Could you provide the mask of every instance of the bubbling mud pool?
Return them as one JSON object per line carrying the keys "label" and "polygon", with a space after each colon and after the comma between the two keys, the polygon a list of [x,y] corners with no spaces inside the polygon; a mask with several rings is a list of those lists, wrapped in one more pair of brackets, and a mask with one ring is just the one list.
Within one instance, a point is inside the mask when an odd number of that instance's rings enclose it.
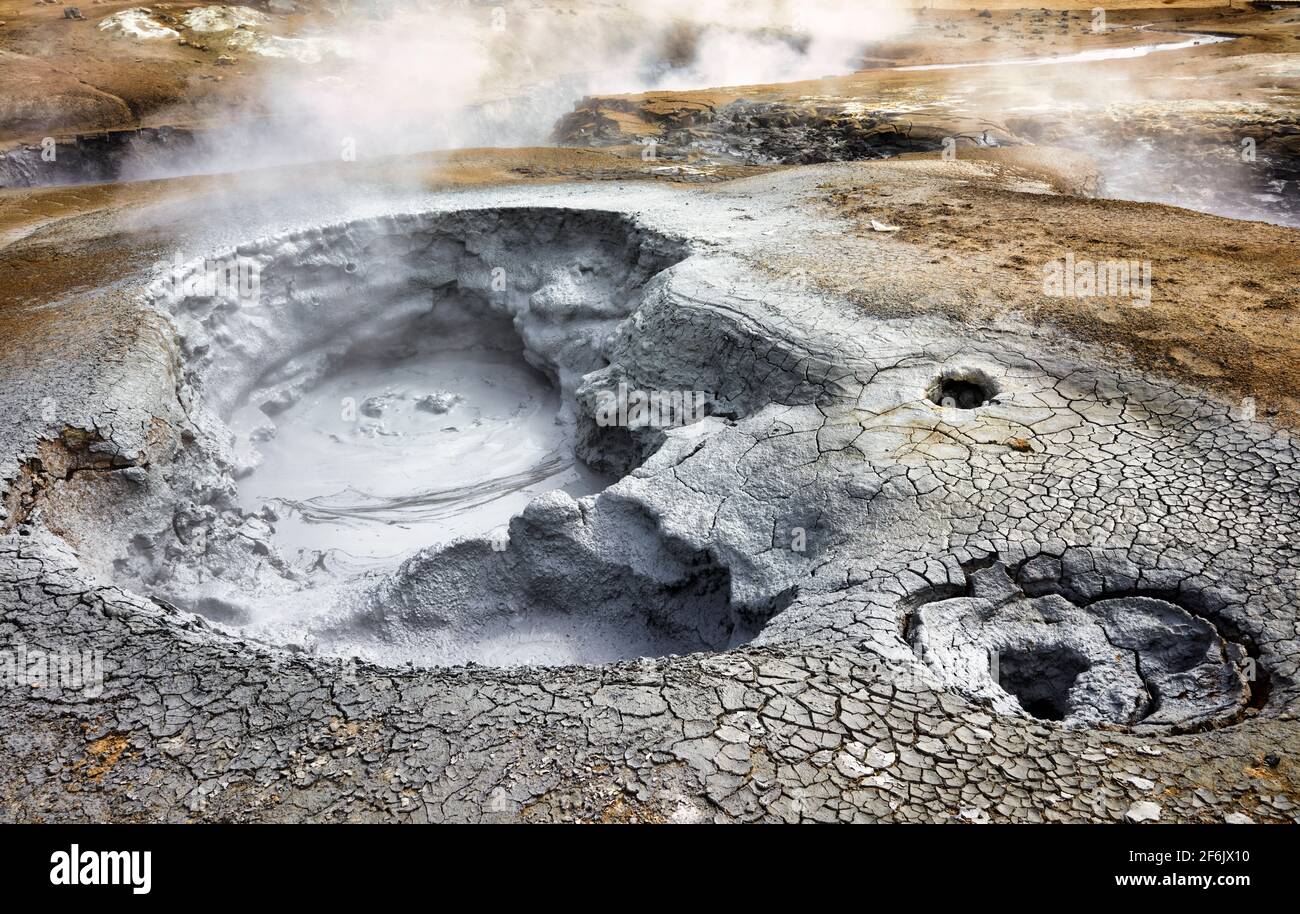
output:
{"label": "bubbling mud pool", "polygon": [[535,495],[558,487],[577,498],[600,490],[604,482],[573,458],[573,440],[560,416],[560,397],[546,378],[517,354],[488,348],[410,356],[390,362],[369,361],[336,371],[285,411],[268,416],[263,406],[250,402],[238,410],[230,423],[243,449],[239,500],[246,512],[274,517],[277,544],[300,569],[356,570],[394,564],[414,551],[501,528]]}

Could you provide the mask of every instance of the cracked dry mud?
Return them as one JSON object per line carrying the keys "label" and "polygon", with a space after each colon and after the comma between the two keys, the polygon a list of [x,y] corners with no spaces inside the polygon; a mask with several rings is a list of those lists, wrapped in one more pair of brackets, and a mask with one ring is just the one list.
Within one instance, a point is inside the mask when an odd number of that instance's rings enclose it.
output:
{"label": "cracked dry mud", "polygon": [[[265,208],[182,238],[186,251],[208,256],[235,248],[263,265],[263,293],[277,329],[228,302],[159,291],[157,272],[139,268],[99,295],[68,291],[60,306],[79,317],[60,360],[11,351],[0,362],[6,494],[0,549],[0,634],[34,648],[103,651],[104,694],[49,688],[0,693],[0,810],[17,820],[513,820],[1118,821],[1154,801],[1163,821],[1295,820],[1298,553],[1294,545],[1300,465],[1287,428],[1241,414],[1238,402],[1023,318],[1016,301],[994,319],[972,319],[988,277],[936,267],[924,241],[846,232],[843,216],[816,204],[830,187],[869,181],[921,205],[973,185],[1023,187],[1023,173],[953,162],[941,180],[928,164],[812,167],[689,191],[655,184],[578,185],[414,195],[361,212],[340,202]],[[553,380],[579,457],[612,477],[601,493],[576,499],[558,489],[536,497],[510,524],[506,549],[475,536],[345,580],[306,577],[282,556],[273,533],[238,508],[228,412],[291,356],[348,345],[350,330],[375,320],[405,339],[426,320],[430,289],[474,320],[505,320],[527,359]],[[463,660],[515,622],[553,635],[586,625],[642,631],[657,655],[602,664],[438,665],[451,644]],[[600,390],[704,390],[710,415],[681,429],[613,431],[591,421]],[[90,237],[112,217],[90,213],[32,236]],[[258,601],[293,605],[293,631],[256,627]],[[200,593],[235,612],[205,616],[181,607]],[[503,262],[509,286],[493,289],[488,268]],[[852,276],[852,301],[828,278]],[[29,339],[51,331],[30,312]]]}

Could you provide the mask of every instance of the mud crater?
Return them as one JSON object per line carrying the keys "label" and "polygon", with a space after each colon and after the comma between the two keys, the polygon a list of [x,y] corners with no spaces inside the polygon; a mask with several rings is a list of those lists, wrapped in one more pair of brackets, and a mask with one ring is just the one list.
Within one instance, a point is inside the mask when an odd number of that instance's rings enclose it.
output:
{"label": "mud crater", "polygon": [[1234,724],[1267,699],[1268,681],[1252,641],[1226,622],[1211,619],[1205,602],[1193,591],[1108,591],[1095,573],[1076,576],[1056,558],[1042,555],[1009,567],[995,558],[968,566],[965,590],[931,591],[913,598],[904,622],[904,636],[918,657],[946,688],[976,698],[1003,714],[1054,721],[1077,727],[1130,727],[1187,731]]}
{"label": "mud crater", "polygon": [[979,368],[955,368],[945,370],[930,386],[927,392],[927,397],[932,403],[948,408],[971,410],[987,405],[995,400],[999,390],[998,385],[988,373]]}
{"label": "mud crater", "polygon": [[258,269],[261,295],[250,303],[232,289],[215,294],[173,293],[185,283],[155,287],[155,301],[176,323],[185,378],[181,392],[196,430],[195,455],[152,500],[156,529],[132,539],[128,559],[115,563],[119,577],[157,597],[261,640],[392,663],[568,664],[727,649],[751,640],[794,596],[787,592],[735,605],[728,568],[716,556],[679,542],[634,503],[595,494],[643,462],[665,439],[660,428],[601,428],[592,412],[593,391],[605,384],[636,382],[609,364],[617,340],[636,330],[630,320],[659,275],[690,254],[685,243],[644,229],[627,216],[613,212],[520,208],[393,217],[318,229],[245,245],[236,253]]}

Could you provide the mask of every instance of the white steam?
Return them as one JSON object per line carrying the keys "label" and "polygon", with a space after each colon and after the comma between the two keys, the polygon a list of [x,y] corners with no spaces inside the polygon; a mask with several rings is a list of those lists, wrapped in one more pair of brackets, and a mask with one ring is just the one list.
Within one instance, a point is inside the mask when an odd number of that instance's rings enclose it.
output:
{"label": "white steam", "polygon": [[[904,29],[911,20],[896,0],[750,0],[665,0],[641,5],[617,0],[558,3],[505,2],[497,4],[423,0],[388,9],[350,5],[291,38],[324,52],[268,67],[264,90],[244,114],[254,128],[224,128],[211,142],[200,171],[309,159],[363,158],[441,148],[548,144],[554,123],[584,95],[784,82],[852,71],[863,46]],[[243,62],[286,40],[253,26],[230,33],[228,47]]]}

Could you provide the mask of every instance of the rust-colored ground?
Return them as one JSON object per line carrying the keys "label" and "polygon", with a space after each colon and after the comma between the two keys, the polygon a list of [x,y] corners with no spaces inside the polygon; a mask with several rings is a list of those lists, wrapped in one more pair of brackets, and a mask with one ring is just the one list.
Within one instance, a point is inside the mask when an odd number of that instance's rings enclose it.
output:
{"label": "rust-colored ground", "polygon": [[[1216,110],[1259,106],[1279,117],[1294,119],[1300,112],[1300,10],[1264,12],[1239,7],[1124,9],[1107,12],[1107,32],[1093,32],[1090,11],[1049,12],[1042,8],[997,12],[985,19],[975,11],[921,13],[923,40],[899,39],[868,48],[870,67],[851,74],[798,82],[605,96],[586,100],[579,113],[613,122],[631,139],[658,133],[664,123],[688,123],[739,99],[796,105],[856,103],[871,109],[908,113],[919,124],[939,124],[959,133],[976,126],[1012,124],[1025,104],[1042,103],[1050,108],[1070,103],[1211,102]],[[1060,67],[997,67],[937,70],[902,70],[908,65],[1034,58],[1094,49],[1178,41],[1182,31],[1241,36],[1236,41],[1130,59],[1106,60]]]}
{"label": "rust-colored ground", "polygon": [[[1250,396],[1288,422],[1300,421],[1300,252],[1295,230],[1217,218],[1160,206],[1016,192],[1007,188],[1028,182],[1069,194],[1087,178],[1087,162],[1049,149],[963,152],[963,162],[988,165],[987,175],[960,174],[927,157],[860,164],[824,186],[816,203],[838,212],[848,232],[871,233],[870,219],[901,227],[886,243],[923,247],[936,268],[964,272],[989,291],[982,301],[964,304],[954,315],[971,321],[1013,310],[1113,348],[1149,367],[1237,397]],[[123,229],[110,217],[90,228],[78,217],[97,212],[110,216],[164,200],[197,201],[235,181],[258,180],[249,175],[0,192],[0,339],[5,347],[53,347],[76,313],[42,306],[90,292],[155,259],[167,240],[166,226]],[[63,22],[60,8],[0,2],[0,100],[45,94],[51,116],[36,133],[60,125],[70,130],[143,123],[160,111],[237,99],[257,73],[225,72],[221,82],[191,78],[207,71],[199,50],[176,46],[131,56],[129,63],[88,23]],[[1147,97],[1198,99],[1210,92],[1291,112],[1300,107],[1300,73],[1289,75],[1300,51],[1300,14],[1263,14],[1216,6],[1124,11],[1109,3],[1111,24],[1158,21],[1171,28],[1235,32],[1248,38],[1188,52],[1094,65],[1094,74],[1124,77],[1124,85]],[[310,181],[323,191],[362,180],[439,188],[573,180],[638,179],[680,183],[683,194],[709,192],[693,182],[726,180],[772,169],[719,168],[703,176],[655,170],[625,150],[546,149],[484,150],[264,172],[267,182]],[[932,47],[877,47],[897,63],[972,55],[1074,50],[1095,42],[1132,43],[1133,32],[1093,36],[1086,4],[1074,18],[999,11],[986,19],[970,11],[948,16]],[[694,105],[712,107],[741,96],[773,98],[935,98],[961,89],[976,71],[896,71],[877,69],[811,83],[639,96],[628,128]],[[1043,299],[1042,265],[1068,252],[1080,257],[1150,260],[1156,290],[1149,308],[1100,299]],[[842,265],[828,264],[820,280],[851,297],[854,277]],[[1053,91],[1089,91],[1078,79],[1040,67],[1032,78],[1058,81]],[[108,3],[84,8],[93,19],[129,4]],[[0,122],[0,137],[20,135],[14,120]],[[1015,80],[1014,73],[987,71],[980,80]],[[36,64],[27,54],[46,43],[52,50]]]}
{"label": "rust-colored ground", "polygon": [[[1095,341],[1159,373],[1185,379],[1234,399],[1255,396],[1261,414],[1276,414],[1292,425],[1300,421],[1300,246],[1295,229],[1215,217],[1159,205],[1017,193],[990,181],[946,183],[939,201],[933,193],[914,203],[900,186],[880,188],[865,180],[827,184],[823,203],[841,213],[853,231],[872,235],[871,220],[901,227],[889,243],[924,246],[935,264],[969,277],[988,292],[974,307],[964,301],[954,316],[973,322],[1015,310],[1035,321],[1064,327],[1075,337]],[[1153,276],[1151,304],[1143,307],[1125,299],[1043,297],[1044,265],[1070,252],[1079,260],[1149,260]],[[908,186],[943,174],[944,162],[919,160],[872,163],[872,171]],[[850,277],[831,280],[840,290],[852,295]]]}
{"label": "rust-colored ground", "polygon": [[[660,171],[636,157],[624,158],[603,150],[552,148],[502,150],[479,149],[361,162],[286,167],[236,175],[201,176],[153,181],[0,191],[0,338],[6,346],[27,339],[49,325],[68,322],[68,313],[42,305],[112,284],[128,272],[156,261],[171,239],[167,224],[136,224],[120,217],[138,207],[170,200],[185,201],[190,211],[201,207],[204,196],[257,195],[259,186],[276,189],[287,181],[310,180],[318,193],[342,192],[364,181],[380,186],[417,187],[433,190],[576,180],[653,180],[677,185],[694,179]],[[737,166],[717,169],[709,180],[723,180],[766,172],[772,169]],[[106,217],[91,228],[74,218],[96,213]]]}

